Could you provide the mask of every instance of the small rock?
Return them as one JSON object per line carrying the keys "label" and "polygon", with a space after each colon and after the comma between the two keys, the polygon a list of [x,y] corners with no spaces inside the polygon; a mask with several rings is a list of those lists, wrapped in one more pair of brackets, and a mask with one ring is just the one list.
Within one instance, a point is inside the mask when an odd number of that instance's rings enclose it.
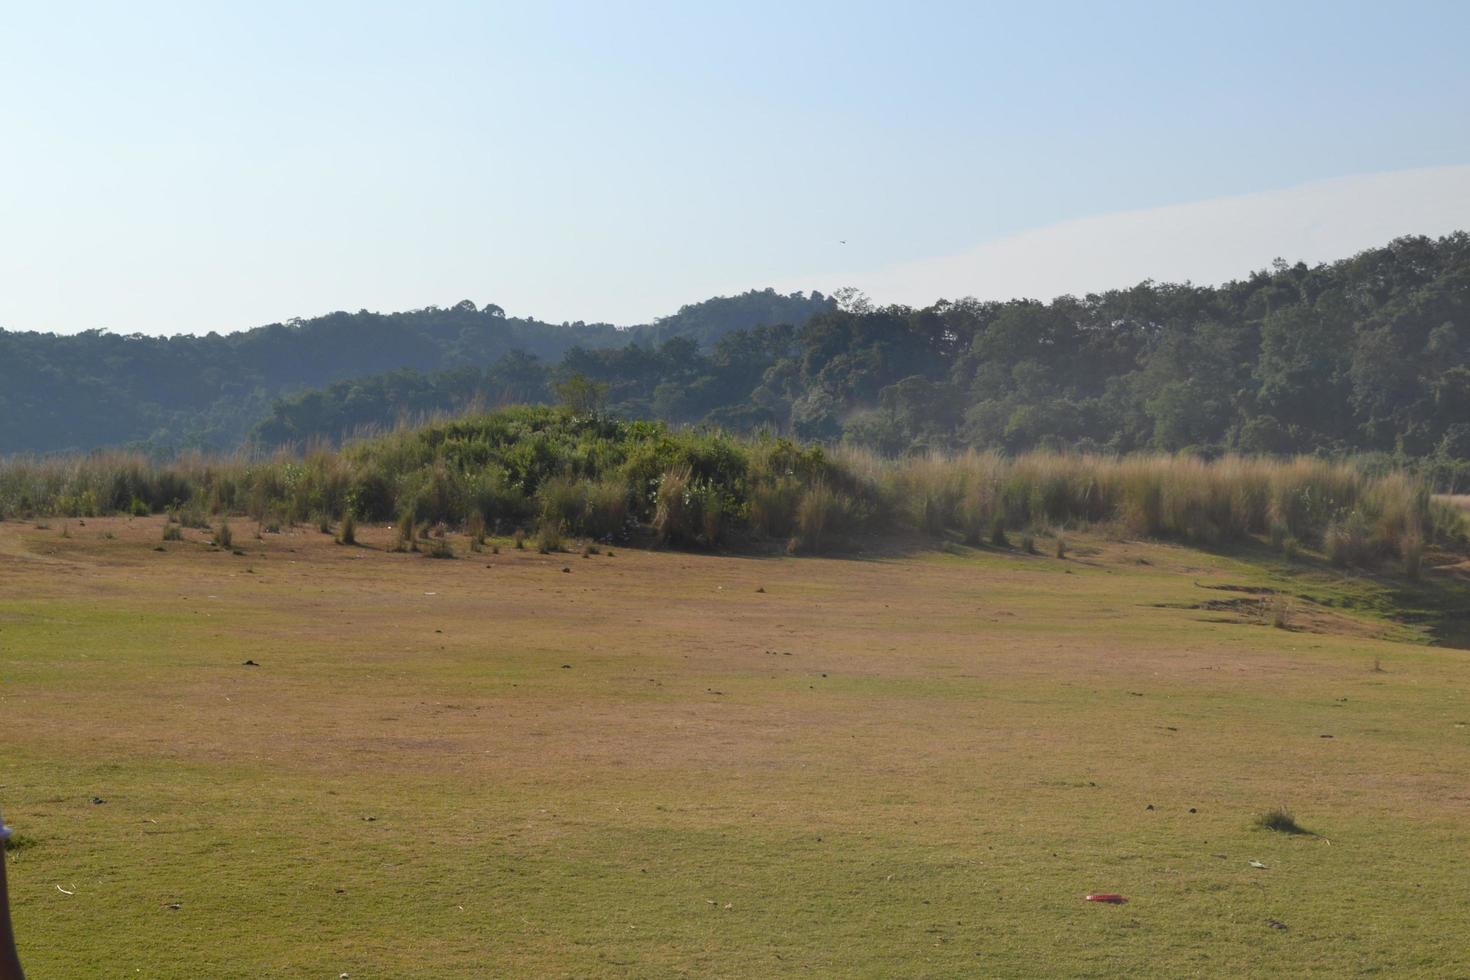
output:
{"label": "small rock", "polygon": [[252,659],[248,659],[243,662],[242,666],[256,667],[260,665]]}
{"label": "small rock", "polygon": [[572,665],[568,664],[563,664],[562,666],[561,664],[561,669],[572,669]]}
{"label": "small rock", "polygon": [[1265,923],[1271,928],[1285,931],[1289,928],[1285,923],[1273,918],[1268,918]]}
{"label": "small rock", "polygon": [[765,593],[766,589],[762,586],[756,588],[755,593]]}
{"label": "small rock", "polygon": [[106,800],[102,798],[97,796],[92,796],[90,802],[94,805],[101,805],[106,803]]}
{"label": "small rock", "polygon": [[1152,811],[1156,808],[1151,803],[1147,805],[1145,809],[1148,811]]}
{"label": "small rock", "polygon": [[1195,814],[1199,811],[1195,808],[1192,807],[1187,810],[1191,814]]}
{"label": "small rock", "polygon": [[565,573],[570,573],[570,567],[563,567],[562,572]]}

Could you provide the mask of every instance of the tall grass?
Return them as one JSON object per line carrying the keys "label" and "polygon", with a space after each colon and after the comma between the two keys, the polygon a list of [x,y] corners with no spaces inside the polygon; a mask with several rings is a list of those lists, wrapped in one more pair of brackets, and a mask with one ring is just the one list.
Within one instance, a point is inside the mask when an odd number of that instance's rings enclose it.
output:
{"label": "tall grass", "polygon": [[120,452],[57,458],[0,460],[0,517],[68,517],[167,511],[203,524],[209,515],[247,515],[264,524],[300,522],[319,514],[352,514],[356,520],[400,523],[399,548],[415,548],[414,527],[479,522],[470,537],[481,541],[484,528],[550,527],[557,532],[609,541],[644,526],[665,544],[711,547],[756,539],[793,539],[799,549],[817,551],[877,533],[908,529],[980,545],[1033,529],[1111,524],[1130,534],[1209,545],[1261,536],[1282,550],[1319,549],[1346,568],[1395,558],[1416,575],[1426,547],[1470,545],[1464,514],[1430,497],[1424,481],[1409,474],[1311,458],[1280,460],[1244,457],[1114,456],[1038,453],[1014,457],[974,452],[889,459],[850,446],[828,450],[771,438],[743,439],[599,417],[575,417],[550,408],[514,408],[390,432],[331,452],[318,448],[266,457],[185,455],[163,464]]}

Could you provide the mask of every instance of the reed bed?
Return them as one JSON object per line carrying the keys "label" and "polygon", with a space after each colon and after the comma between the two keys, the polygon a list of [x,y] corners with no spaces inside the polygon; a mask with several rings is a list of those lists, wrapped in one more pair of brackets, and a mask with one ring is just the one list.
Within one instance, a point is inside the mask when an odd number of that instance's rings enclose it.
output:
{"label": "reed bed", "polygon": [[56,458],[0,460],[0,519],[182,512],[248,516],[260,521],[299,522],[323,516],[502,529],[548,526],[599,539],[621,538],[642,528],[670,545],[713,547],[764,538],[785,540],[793,551],[850,547],[868,535],[911,530],[979,545],[1008,542],[1007,533],[1059,532],[1064,529],[1108,524],[1125,534],[1212,546],[1256,537],[1291,555],[1303,547],[1318,549],[1339,565],[1352,566],[1399,558],[1416,575],[1425,545],[1465,544],[1464,512],[1431,496],[1424,480],[1401,471],[1371,472],[1350,463],[1308,458],[1130,456],[1036,453],[1013,457],[977,452],[889,459],[859,448],[802,446],[787,440],[672,430],[660,424],[575,416],[551,408],[513,408],[380,435],[333,451],[321,447],[263,457],[186,455],[161,464],[127,452]]}

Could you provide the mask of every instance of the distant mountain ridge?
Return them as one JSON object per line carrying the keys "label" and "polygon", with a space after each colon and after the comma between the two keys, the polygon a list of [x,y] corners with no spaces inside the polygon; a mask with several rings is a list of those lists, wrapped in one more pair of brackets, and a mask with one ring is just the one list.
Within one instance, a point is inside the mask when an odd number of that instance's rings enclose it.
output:
{"label": "distant mountain ridge", "polygon": [[427,372],[490,366],[515,352],[553,361],[575,348],[593,350],[686,337],[698,345],[713,345],[725,332],[779,322],[801,322],[833,304],[819,293],[782,295],[768,288],[687,305],[654,323],[627,328],[578,322],[557,325],[529,318],[508,318],[500,307],[469,302],[396,313],[340,312],[223,335],[153,337],[90,331],[71,336],[0,330],[0,454],[52,452],[132,445],[164,451],[188,448],[234,449],[280,396],[349,379],[407,370]]}

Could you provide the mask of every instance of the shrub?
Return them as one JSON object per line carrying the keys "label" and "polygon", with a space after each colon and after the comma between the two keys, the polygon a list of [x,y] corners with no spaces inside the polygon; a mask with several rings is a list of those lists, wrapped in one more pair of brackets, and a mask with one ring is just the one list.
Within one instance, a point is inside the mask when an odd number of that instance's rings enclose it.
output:
{"label": "shrub", "polygon": [[340,533],[337,539],[338,543],[345,546],[353,546],[357,544],[355,531],[356,527],[355,516],[349,507],[343,514]]}
{"label": "shrub", "polygon": [[624,478],[613,476],[588,484],[585,490],[585,511],[582,527],[587,534],[600,539],[609,539],[624,532],[629,516],[629,486]]}
{"label": "shrub", "polygon": [[789,537],[796,525],[797,513],[803,494],[803,487],[794,477],[782,476],[769,481],[759,483],[749,488],[748,505],[749,523],[753,529],[762,535],[771,538]]}
{"label": "shrub", "polygon": [[795,540],[798,547],[815,552],[821,551],[825,544],[838,506],[837,494],[823,481],[819,481],[807,490],[798,505]]}
{"label": "shrub", "polygon": [[1254,822],[1258,828],[1292,835],[1306,835],[1310,833],[1298,824],[1291,813],[1283,808],[1279,807],[1257,815]]}
{"label": "shrub", "polygon": [[213,540],[216,545],[221,549],[230,550],[233,546],[233,534],[227,518],[222,518],[218,526],[214,531]]}
{"label": "shrub", "polygon": [[996,492],[995,485],[973,473],[957,508],[960,528],[965,542],[972,545],[982,544],[996,517]]}
{"label": "shrub", "polygon": [[1021,537],[1021,548],[1024,553],[1033,555],[1037,553],[1035,545],[1034,535],[1029,531],[1024,531]]}
{"label": "shrub", "polygon": [[559,522],[544,520],[537,529],[537,548],[539,553],[546,554],[563,551],[563,525]]}
{"label": "shrub", "polygon": [[393,550],[397,552],[417,552],[416,518],[412,508],[407,508],[399,517]]}
{"label": "shrub", "polygon": [[568,477],[556,477],[543,483],[537,495],[540,512],[540,522],[543,526],[548,523],[578,530],[582,525],[587,506],[587,487],[585,482]]}
{"label": "shrub", "polygon": [[1278,629],[1288,629],[1290,625],[1290,605],[1285,597],[1278,595],[1272,598],[1266,605],[1266,609],[1271,625]]}
{"label": "shrub", "polygon": [[992,517],[990,529],[989,541],[992,546],[1004,548],[1009,546],[1009,541],[1006,532],[1004,520],[999,513]]}
{"label": "shrub", "polygon": [[1063,534],[1059,532],[1056,537],[1055,548],[1055,554],[1058,559],[1065,559],[1067,552],[1066,538]]}
{"label": "shrub", "polygon": [[526,532],[522,529],[517,527],[512,536],[514,548],[517,550],[524,550],[525,546]]}
{"label": "shrub", "polygon": [[1334,521],[1328,525],[1323,537],[1324,549],[1331,563],[1340,568],[1368,565],[1372,557],[1371,541],[1364,521],[1358,512],[1354,511],[1344,519]]}
{"label": "shrub", "polygon": [[691,470],[688,464],[681,464],[666,471],[659,480],[655,498],[653,529],[661,545],[692,539],[691,516],[692,511],[690,493]]}
{"label": "shrub", "polygon": [[172,541],[178,541],[182,540],[182,529],[180,525],[172,523],[166,523],[163,530],[162,539],[167,542]]}
{"label": "shrub", "polygon": [[436,559],[453,559],[455,555],[451,544],[447,538],[437,538],[433,540],[427,553],[428,557]]}

